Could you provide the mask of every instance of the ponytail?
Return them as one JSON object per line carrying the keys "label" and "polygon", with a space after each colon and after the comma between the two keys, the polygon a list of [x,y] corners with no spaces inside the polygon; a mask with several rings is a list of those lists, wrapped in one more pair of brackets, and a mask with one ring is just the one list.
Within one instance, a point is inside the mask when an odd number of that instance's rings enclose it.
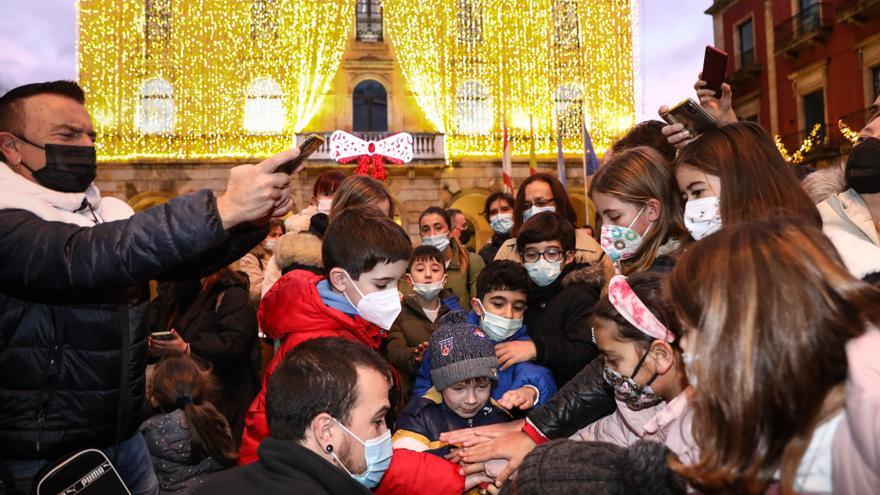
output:
{"label": "ponytail", "polygon": [[205,401],[199,403],[190,402],[182,408],[190,428],[191,453],[193,460],[200,460],[206,456],[210,457],[225,467],[230,467],[236,464],[237,460],[236,448],[229,425],[226,419],[215,407],[212,403]]}
{"label": "ponytail", "polygon": [[227,468],[233,466],[237,460],[237,451],[228,421],[207,398],[217,388],[210,370],[202,367],[189,356],[173,356],[164,358],[156,364],[150,389],[152,397],[158,404],[161,410],[167,413],[179,409],[184,412],[189,428],[192,461],[197,462],[208,456]]}

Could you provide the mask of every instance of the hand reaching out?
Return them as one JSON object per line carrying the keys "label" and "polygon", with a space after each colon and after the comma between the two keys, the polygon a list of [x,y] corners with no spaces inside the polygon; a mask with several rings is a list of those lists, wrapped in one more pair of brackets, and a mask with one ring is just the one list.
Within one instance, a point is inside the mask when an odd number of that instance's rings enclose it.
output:
{"label": "hand reaching out", "polygon": [[496,356],[498,359],[498,365],[501,371],[503,371],[518,363],[530,361],[537,357],[537,352],[535,344],[530,340],[524,341],[512,341],[496,344],[495,349]]}
{"label": "hand reaching out", "polygon": [[537,392],[532,386],[524,386],[517,389],[510,390],[504,394],[498,402],[503,408],[510,410],[515,409],[528,410],[535,406],[537,399]]}
{"label": "hand reaching out", "polygon": [[412,348],[414,362],[418,364],[422,362],[425,353],[429,346],[429,342],[425,341]]}

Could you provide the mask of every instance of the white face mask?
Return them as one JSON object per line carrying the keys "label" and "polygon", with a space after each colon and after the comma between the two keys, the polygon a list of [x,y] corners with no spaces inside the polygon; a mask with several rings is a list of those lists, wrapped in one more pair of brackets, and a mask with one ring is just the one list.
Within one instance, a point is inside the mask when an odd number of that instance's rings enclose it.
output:
{"label": "white face mask", "polygon": [[318,200],[317,212],[329,215],[331,210],[332,198],[322,198]]}
{"label": "white face mask", "polygon": [[401,311],[400,297],[395,284],[385,289],[365,295],[359,289],[349,274],[343,270],[351,282],[355,290],[362,297],[356,306],[355,306],[344,292],[342,293],[346,298],[364,319],[376,325],[385,330],[389,330]]}
{"label": "white face mask", "polygon": [[557,207],[553,206],[539,207],[533,205],[530,209],[523,211],[523,220],[524,222],[536,214],[543,212],[555,212]]}
{"label": "white face mask", "polygon": [[441,252],[445,251],[450,244],[449,235],[448,233],[447,233],[426,237],[422,237],[422,241],[424,245],[432,246],[437,248]]}
{"label": "white face mask", "polygon": [[531,263],[526,263],[523,265],[526,269],[531,279],[540,287],[544,287],[550,285],[558,278],[561,273],[561,261],[552,262],[547,262],[542,256],[537,262]]}
{"label": "white face mask", "polygon": [[277,239],[269,239],[264,242],[264,245],[265,249],[271,252],[274,252],[277,243]]}
{"label": "white face mask", "polygon": [[699,240],[721,229],[722,223],[720,212],[720,202],[718,196],[711,196],[694,200],[690,200],[686,203],[684,215],[685,226],[695,240]]}
{"label": "white face mask", "polygon": [[422,297],[427,300],[431,301],[442,291],[444,287],[444,282],[442,281],[427,284],[417,283],[413,283],[413,290]]}
{"label": "white face mask", "polygon": [[494,232],[501,234],[508,234],[511,230],[514,224],[513,215],[509,213],[505,214],[498,214],[490,217],[490,225]]}
{"label": "white face mask", "polygon": [[483,313],[481,320],[481,329],[495,342],[501,342],[513,336],[522,326],[522,319],[510,319],[488,312],[483,305],[478,299],[478,303]]}

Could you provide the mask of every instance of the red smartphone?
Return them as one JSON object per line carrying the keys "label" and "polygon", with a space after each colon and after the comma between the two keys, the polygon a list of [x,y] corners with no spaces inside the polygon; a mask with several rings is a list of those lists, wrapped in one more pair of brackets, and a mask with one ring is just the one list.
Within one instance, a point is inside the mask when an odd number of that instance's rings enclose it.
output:
{"label": "red smartphone", "polygon": [[316,134],[312,134],[305,139],[299,146],[299,155],[293,159],[283,163],[274,172],[282,172],[288,174],[292,174],[299,170],[303,165],[304,161],[319,148],[325,142],[324,138]]}
{"label": "red smartphone", "polygon": [[720,98],[722,94],[721,86],[725,79],[728,59],[728,53],[711,46],[707,46],[705,50],[704,60],[702,72],[702,80],[706,81],[705,89],[711,89],[715,91],[715,97]]}

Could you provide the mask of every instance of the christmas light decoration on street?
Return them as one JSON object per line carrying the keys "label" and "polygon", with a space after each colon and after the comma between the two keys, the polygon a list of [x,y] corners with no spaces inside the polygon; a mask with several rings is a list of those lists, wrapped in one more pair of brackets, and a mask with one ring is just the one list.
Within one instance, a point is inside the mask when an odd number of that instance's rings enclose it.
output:
{"label": "christmas light decoration on street", "polygon": [[355,1],[295,0],[144,0],[138,1],[79,0],[77,7],[79,31],[78,44],[79,80],[87,95],[87,105],[95,121],[99,160],[118,162],[160,160],[202,161],[261,158],[295,145],[295,135],[306,126],[318,110],[338,68],[353,22]]}

